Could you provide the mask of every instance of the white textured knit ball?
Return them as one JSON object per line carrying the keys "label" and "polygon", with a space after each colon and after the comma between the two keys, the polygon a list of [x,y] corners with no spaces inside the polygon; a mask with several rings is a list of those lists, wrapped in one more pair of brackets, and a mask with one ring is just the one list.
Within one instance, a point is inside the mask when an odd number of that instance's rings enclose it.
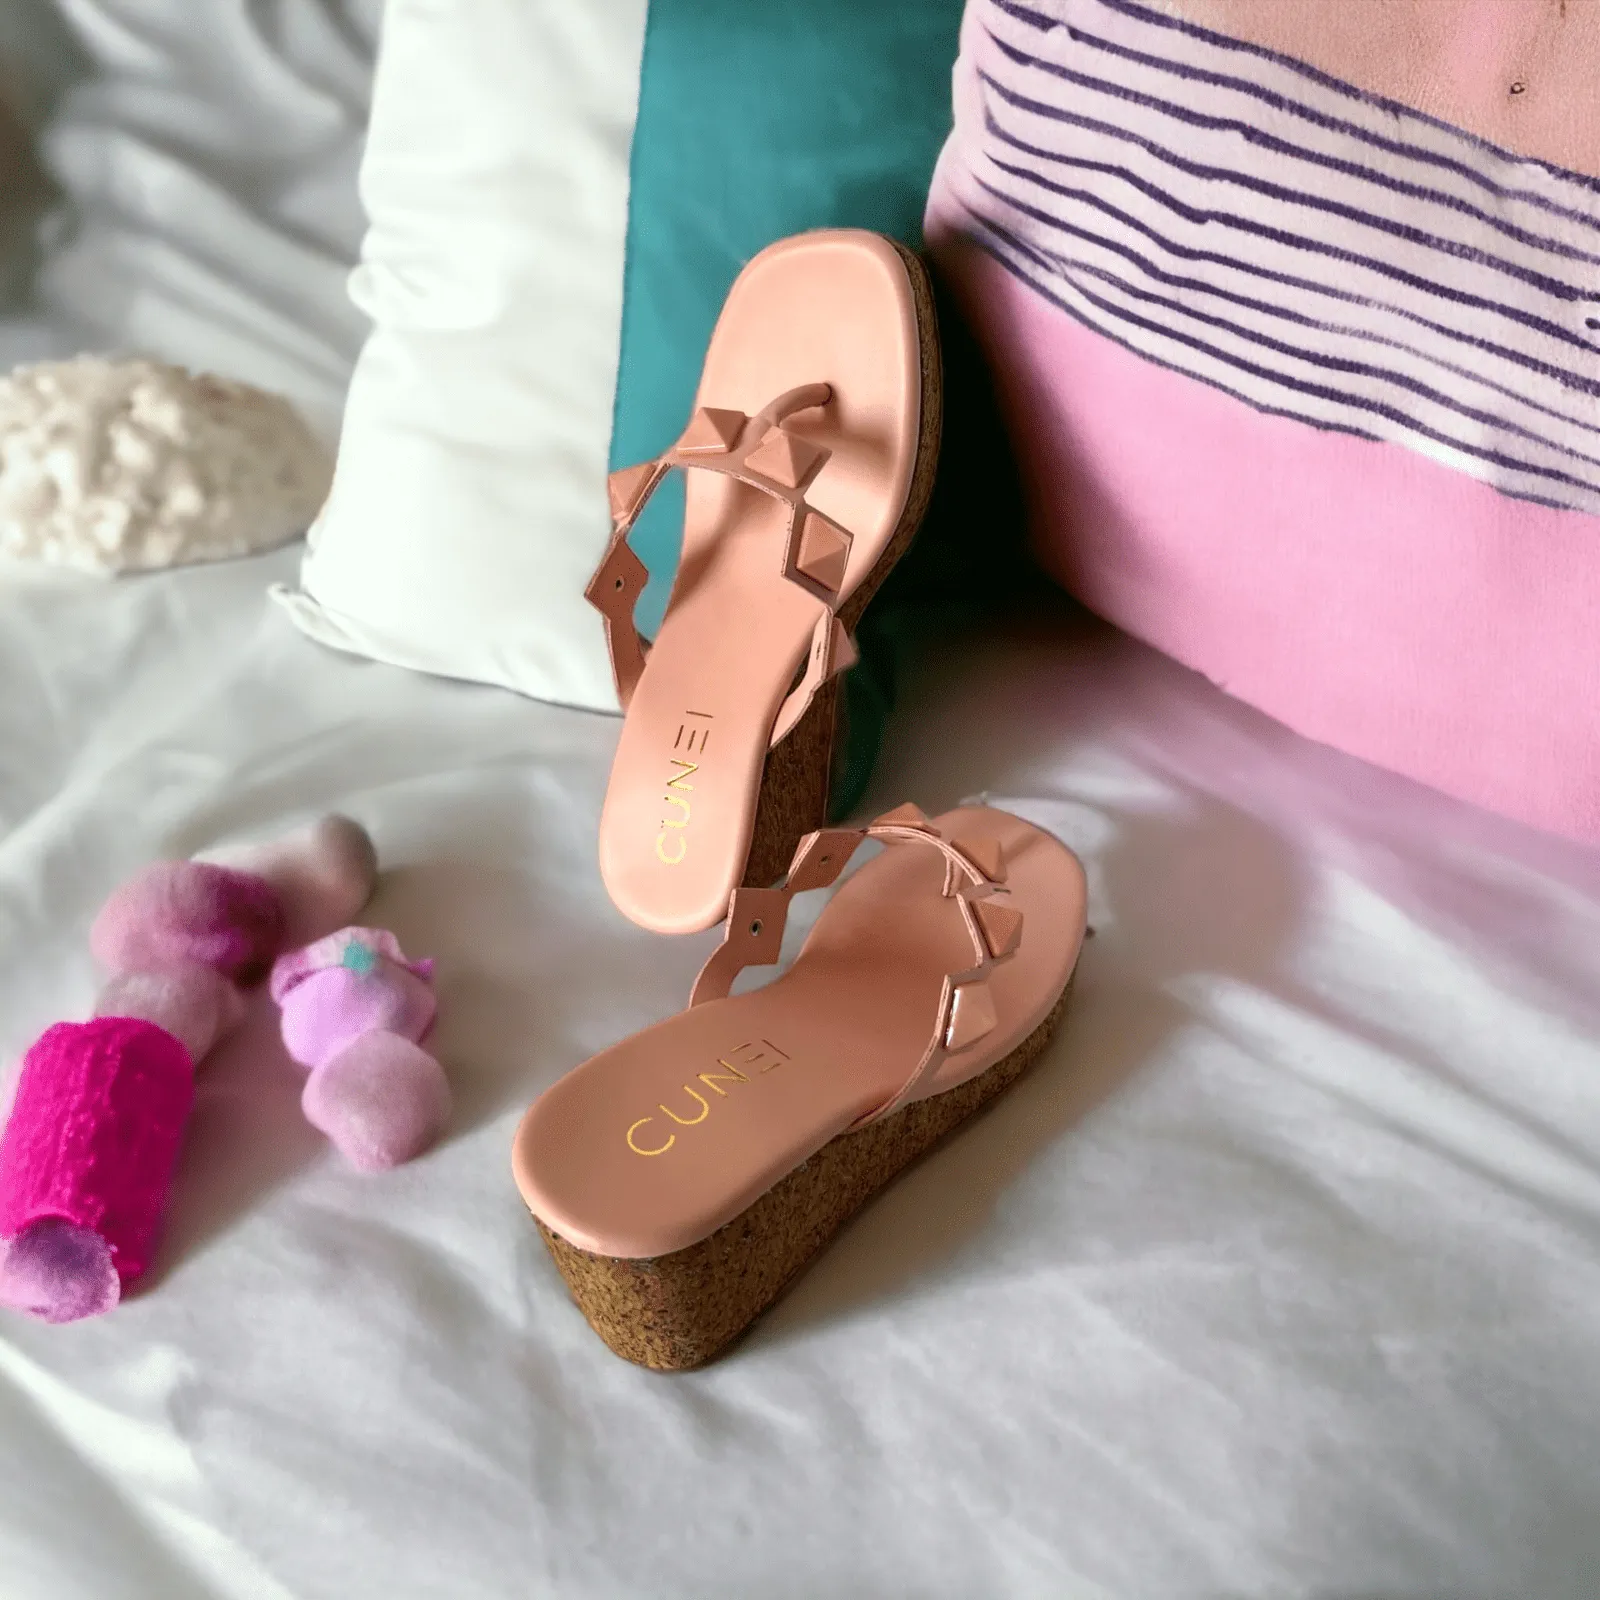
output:
{"label": "white textured knit ball", "polygon": [[84,358],[23,368],[0,380],[0,555],[93,572],[139,571],[242,556],[280,545],[304,533],[326,498],[333,469],[328,453],[288,401],[243,384],[149,361]]}

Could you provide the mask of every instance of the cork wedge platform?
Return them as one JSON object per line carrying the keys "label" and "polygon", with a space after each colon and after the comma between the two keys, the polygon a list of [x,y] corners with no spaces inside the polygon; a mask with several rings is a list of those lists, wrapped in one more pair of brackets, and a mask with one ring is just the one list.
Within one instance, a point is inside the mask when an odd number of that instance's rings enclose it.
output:
{"label": "cork wedge platform", "polygon": [[[736,891],[721,944],[698,978],[687,1010],[593,1057],[550,1088],[529,1110],[516,1137],[513,1168],[521,1192],[578,1306],[613,1352],[646,1367],[677,1371],[710,1362],[745,1331],[853,1214],[891,1179],[1016,1079],[1045,1046],[1061,1017],[1085,932],[1085,880],[1078,859],[1052,836],[1001,810],[971,806],[931,820],[908,805],[861,829],[822,829],[802,839],[782,885]],[[837,888],[789,971],[763,988],[732,995],[732,982],[745,967],[776,962],[793,894],[830,885],[869,838],[889,846]]]}
{"label": "cork wedge platform", "polygon": [[[800,837],[825,823],[841,676],[857,659],[852,635],[869,601],[910,546],[932,497],[942,422],[942,380],[934,295],[918,258],[883,236],[856,230],[823,230],[780,241],[751,260],[732,287],[709,345],[693,414],[683,434],[662,456],[611,475],[612,542],[585,594],[604,618],[623,724],[600,823],[599,856],[607,891],[623,914],[652,931],[681,934],[714,926],[736,887],[769,885],[781,875]],[[653,642],[641,638],[633,614],[649,575],[628,540],[650,496],[674,468],[686,477],[683,551],[663,621]]]}

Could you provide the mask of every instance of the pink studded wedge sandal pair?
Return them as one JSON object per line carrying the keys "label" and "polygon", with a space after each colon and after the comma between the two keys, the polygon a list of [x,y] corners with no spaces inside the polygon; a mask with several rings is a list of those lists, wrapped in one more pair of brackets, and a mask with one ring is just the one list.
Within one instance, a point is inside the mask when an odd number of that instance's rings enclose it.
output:
{"label": "pink studded wedge sandal pair", "polygon": [[[681,438],[660,459],[612,476],[613,540],[588,593],[605,619],[625,719],[600,823],[600,868],[615,904],[646,929],[687,933],[725,922],[724,937],[697,979],[687,1009],[579,1065],[534,1102],[516,1137],[516,1181],[579,1307],[614,1352],[651,1368],[684,1369],[710,1361],[744,1330],[869,1197],[1020,1074],[1057,1025],[1085,931],[1085,881],[1077,857],[1051,836],[1002,810],[969,806],[931,819],[909,804],[856,829],[824,826],[839,676],[856,658],[851,634],[872,594],[906,550],[926,510],[937,460],[942,396],[937,326],[926,271],[913,255],[876,234],[829,230],[786,239],[756,256],[733,286],[709,346],[694,414]],[[647,647],[632,618],[646,575],[627,539],[647,499],[672,467],[687,474],[683,551],[664,622]],[[789,970],[763,988],[731,993],[744,968],[776,963],[793,895],[832,886],[868,840],[887,846],[838,887]]]}

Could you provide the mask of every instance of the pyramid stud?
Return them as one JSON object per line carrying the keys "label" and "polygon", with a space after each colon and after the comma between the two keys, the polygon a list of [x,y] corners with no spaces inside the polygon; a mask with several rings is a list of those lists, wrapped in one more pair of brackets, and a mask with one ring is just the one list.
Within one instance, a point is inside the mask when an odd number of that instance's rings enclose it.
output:
{"label": "pyramid stud", "polygon": [[615,522],[625,522],[635,515],[649,488],[657,468],[657,462],[649,462],[618,470],[608,477],[608,490],[611,513]]}
{"label": "pyramid stud", "polygon": [[844,580],[850,548],[850,537],[817,512],[807,512],[801,531],[796,565],[799,572],[832,594],[837,594]]}
{"label": "pyramid stud", "polygon": [[1020,945],[1024,918],[1020,911],[990,899],[974,902],[973,907],[983,938],[992,959],[999,960],[1012,954]]}
{"label": "pyramid stud", "polygon": [[829,668],[834,675],[850,670],[859,663],[860,657],[858,646],[839,618],[834,616],[831,632]]}
{"label": "pyramid stud", "polygon": [[992,884],[1004,884],[1007,874],[1001,842],[991,838],[977,838],[967,839],[958,837],[951,842],[984,876]]}
{"label": "pyramid stud", "polygon": [[931,831],[929,819],[925,813],[913,803],[908,802],[876,818],[872,826],[887,826],[910,827]]}
{"label": "pyramid stud", "polygon": [[823,449],[798,438],[779,427],[772,427],[760,443],[745,459],[745,465],[753,471],[787,488],[797,489],[823,454]]}
{"label": "pyramid stud", "polygon": [[962,985],[953,992],[950,1020],[945,1035],[945,1047],[950,1050],[959,1050],[986,1036],[996,1025],[998,1020],[994,1001],[987,982],[977,981]]}
{"label": "pyramid stud", "polygon": [[679,454],[725,454],[731,451],[741,436],[747,421],[746,414],[736,410],[702,407],[695,412],[677,445]]}

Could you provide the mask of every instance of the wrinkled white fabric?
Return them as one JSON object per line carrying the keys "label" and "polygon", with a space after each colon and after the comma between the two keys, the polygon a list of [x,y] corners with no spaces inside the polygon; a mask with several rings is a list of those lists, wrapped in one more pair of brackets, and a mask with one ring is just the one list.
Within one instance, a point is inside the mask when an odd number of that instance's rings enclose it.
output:
{"label": "wrinkled white fabric", "polygon": [[[40,134],[43,160],[66,197],[35,294],[61,330],[62,354],[89,349],[142,354],[244,380],[293,399],[333,438],[351,366],[366,330],[365,318],[349,303],[345,283],[358,252],[363,223],[355,191],[381,0],[203,0],[55,0],[85,59]],[[36,35],[20,32],[36,58],[43,49]]]}
{"label": "wrinkled white fabric", "polygon": [[0,587],[0,1050],[11,1061],[42,1026],[91,1004],[85,929],[100,898],[139,864],[345,808],[373,828],[387,869],[372,918],[439,962],[440,1050],[460,1106],[441,1149],[380,1180],[353,1175],[308,1129],[265,1017],[206,1071],[163,1264],[147,1291],[106,1321],[58,1330],[0,1317],[0,1588],[8,1600],[618,1597],[1328,1596],[1567,1599],[1594,1593],[1600,1442],[1600,857],[1472,811],[1296,739],[1172,665],[1092,625],[1050,620],[956,650],[912,685],[873,789],[878,808],[912,796],[933,811],[982,790],[1057,830],[1088,862],[1094,926],[1065,1028],[1030,1077],[868,1210],[732,1356],[703,1373],[663,1378],[618,1362],[583,1324],[516,1199],[507,1150],[530,1097],[595,1049],[679,1006],[713,937],[651,938],[609,907],[595,871],[595,828],[616,722],[334,656],[296,635],[261,592],[294,564],[290,554],[124,582]]}

